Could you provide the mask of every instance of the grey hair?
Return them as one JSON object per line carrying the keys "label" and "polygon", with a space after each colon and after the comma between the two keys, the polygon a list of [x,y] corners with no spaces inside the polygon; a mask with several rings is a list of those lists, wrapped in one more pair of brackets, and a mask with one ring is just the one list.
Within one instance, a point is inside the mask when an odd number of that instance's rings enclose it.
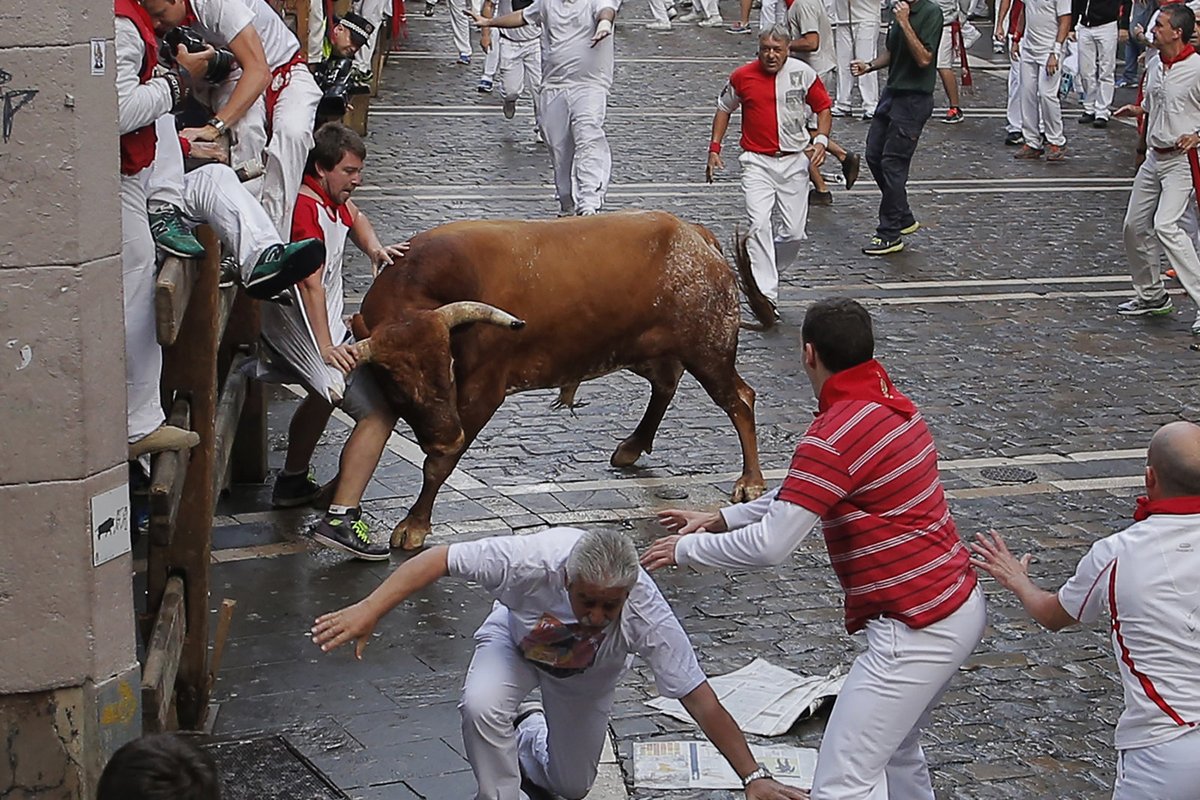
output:
{"label": "grey hair", "polygon": [[621,532],[613,530],[593,530],[585,533],[574,545],[567,559],[566,568],[568,584],[579,580],[603,588],[619,588],[630,589],[636,584],[639,574],[639,557],[633,542]]}
{"label": "grey hair", "polygon": [[760,32],[758,39],[760,43],[767,40],[781,41],[787,43],[791,43],[791,37],[789,29],[787,25],[782,23],[775,23]]}

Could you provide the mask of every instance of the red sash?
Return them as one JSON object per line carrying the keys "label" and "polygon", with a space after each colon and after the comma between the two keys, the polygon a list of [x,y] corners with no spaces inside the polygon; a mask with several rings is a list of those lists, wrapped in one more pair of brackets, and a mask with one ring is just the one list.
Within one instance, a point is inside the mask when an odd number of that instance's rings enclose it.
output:
{"label": "red sash", "polygon": [[407,29],[406,11],[405,7],[404,0],[393,0],[392,4],[391,23],[391,49],[395,51],[399,50],[399,44],[402,39],[407,39],[408,34]]}
{"label": "red sash", "polygon": [[[157,142],[155,124],[151,124],[119,136],[121,174],[134,175],[154,162]],[[138,80],[143,84],[149,81],[157,64],[157,53],[158,43],[153,28],[153,20],[137,0],[114,0],[115,16],[127,18],[134,23],[142,39],[144,46],[143,60]]]}
{"label": "red sash", "polygon": [[968,61],[967,50],[962,32],[961,22],[958,19],[951,23],[952,51],[952,60],[956,54],[960,60],[962,75],[961,83],[963,87],[969,87],[973,85],[972,77]]}
{"label": "red sash", "polygon": [[290,83],[292,70],[301,64],[307,70],[305,48],[301,46],[289,61],[272,71],[272,79],[265,93],[265,98],[268,132],[273,124],[273,116],[276,104],[281,93]]}

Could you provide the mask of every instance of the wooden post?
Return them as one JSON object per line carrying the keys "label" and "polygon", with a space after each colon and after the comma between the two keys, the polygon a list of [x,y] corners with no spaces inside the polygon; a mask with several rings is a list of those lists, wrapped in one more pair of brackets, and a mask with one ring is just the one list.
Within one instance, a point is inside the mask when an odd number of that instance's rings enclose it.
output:
{"label": "wooden post", "polygon": [[200,444],[192,450],[176,522],[176,530],[163,559],[148,574],[150,608],[158,608],[163,598],[168,577],[176,575],[183,577],[186,618],[186,633],[176,681],[176,706],[181,727],[194,730],[203,724],[208,704],[208,605],[213,498],[214,420],[217,401],[217,360],[220,331],[218,282],[221,246],[211,229],[203,225],[196,232],[207,252],[197,275],[190,302],[174,345],[164,349],[163,388],[168,395],[179,392],[189,396],[192,429],[200,435]]}
{"label": "wooden post", "polygon": [[[231,480],[235,483],[264,483],[268,474],[268,446],[267,405],[264,386],[260,381],[251,381],[247,387],[240,421],[234,441],[231,459]],[[252,350],[257,347],[260,330],[260,313],[258,304],[239,290],[230,318],[222,345],[217,375],[224,376],[239,350]]]}

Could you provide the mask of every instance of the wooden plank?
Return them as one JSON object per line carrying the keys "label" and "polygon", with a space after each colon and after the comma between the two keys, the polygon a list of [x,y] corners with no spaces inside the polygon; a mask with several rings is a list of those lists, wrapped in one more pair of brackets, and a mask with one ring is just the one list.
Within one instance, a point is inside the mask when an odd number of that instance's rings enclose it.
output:
{"label": "wooden plank", "polygon": [[[149,492],[151,541],[155,546],[162,547],[169,545],[173,537],[183,488],[191,455],[190,451],[167,451],[154,457]],[[190,410],[186,398],[180,397],[174,403],[168,420],[169,424],[190,430]]]}
{"label": "wooden plank", "polygon": [[232,362],[222,390],[216,412],[214,431],[213,486],[214,511],[221,491],[225,486],[228,473],[230,457],[243,408],[249,378],[241,371],[241,367],[250,359],[244,355]]}
{"label": "wooden plank", "polygon": [[192,450],[177,517],[174,538],[167,548],[153,548],[147,560],[148,608],[157,608],[163,597],[168,577],[182,575],[188,590],[185,598],[187,630],[176,683],[176,707],[181,727],[194,730],[204,722],[208,703],[208,603],[213,501],[214,433],[217,398],[217,363],[219,311],[219,273],[220,245],[211,229],[202,225],[195,233],[207,250],[204,262],[197,271],[190,305],[174,345],[164,349],[163,388],[166,393],[185,393],[190,399],[192,429],[200,435],[201,443]]}
{"label": "wooden plank", "polygon": [[363,92],[354,94],[348,98],[349,102],[347,110],[341,121],[361,136],[365,136],[367,132],[367,124],[370,101],[370,93]]}
{"label": "wooden plank", "polygon": [[390,36],[391,20],[389,16],[385,16],[381,21],[376,37],[376,46],[371,58],[371,67],[372,77],[369,85],[371,97],[377,97],[387,51],[391,44]]}
{"label": "wooden plank", "polygon": [[143,714],[143,729],[145,733],[160,732],[168,729],[175,682],[181,660],[186,631],[184,582],[180,576],[172,576],[168,580],[147,648],[141,683]]}
{"label": "wooden plank", "polygon": [[165,261],[156,281],[154,300],[156,319],[156,336],[159,344],[164,347],[170,346],[175,342],[194,287],[197,265],[195,260],[178,258],[170,255]]}

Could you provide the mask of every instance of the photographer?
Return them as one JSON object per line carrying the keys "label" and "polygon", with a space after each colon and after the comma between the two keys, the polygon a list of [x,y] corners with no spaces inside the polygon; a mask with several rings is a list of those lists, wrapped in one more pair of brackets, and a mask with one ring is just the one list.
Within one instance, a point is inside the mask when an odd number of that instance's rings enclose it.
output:
{"label": "photographer", "polygon": [[140,0],[164,36],[186,23],[209,43],[230,49],[240,69],[212,89],[210,100],[215,113],[206,126],[183,132],[189,140],[214,141],[229,129],[234,135],[232,154],[234,164],[262,163],[265,173],[260,182],[252,182],[246,187],[259,194],[262,204],[282,237],[290,233],[290,220],[307,155],[312,143],[312,128],[321,93],[306,66],[300,43],[265,0]]}

